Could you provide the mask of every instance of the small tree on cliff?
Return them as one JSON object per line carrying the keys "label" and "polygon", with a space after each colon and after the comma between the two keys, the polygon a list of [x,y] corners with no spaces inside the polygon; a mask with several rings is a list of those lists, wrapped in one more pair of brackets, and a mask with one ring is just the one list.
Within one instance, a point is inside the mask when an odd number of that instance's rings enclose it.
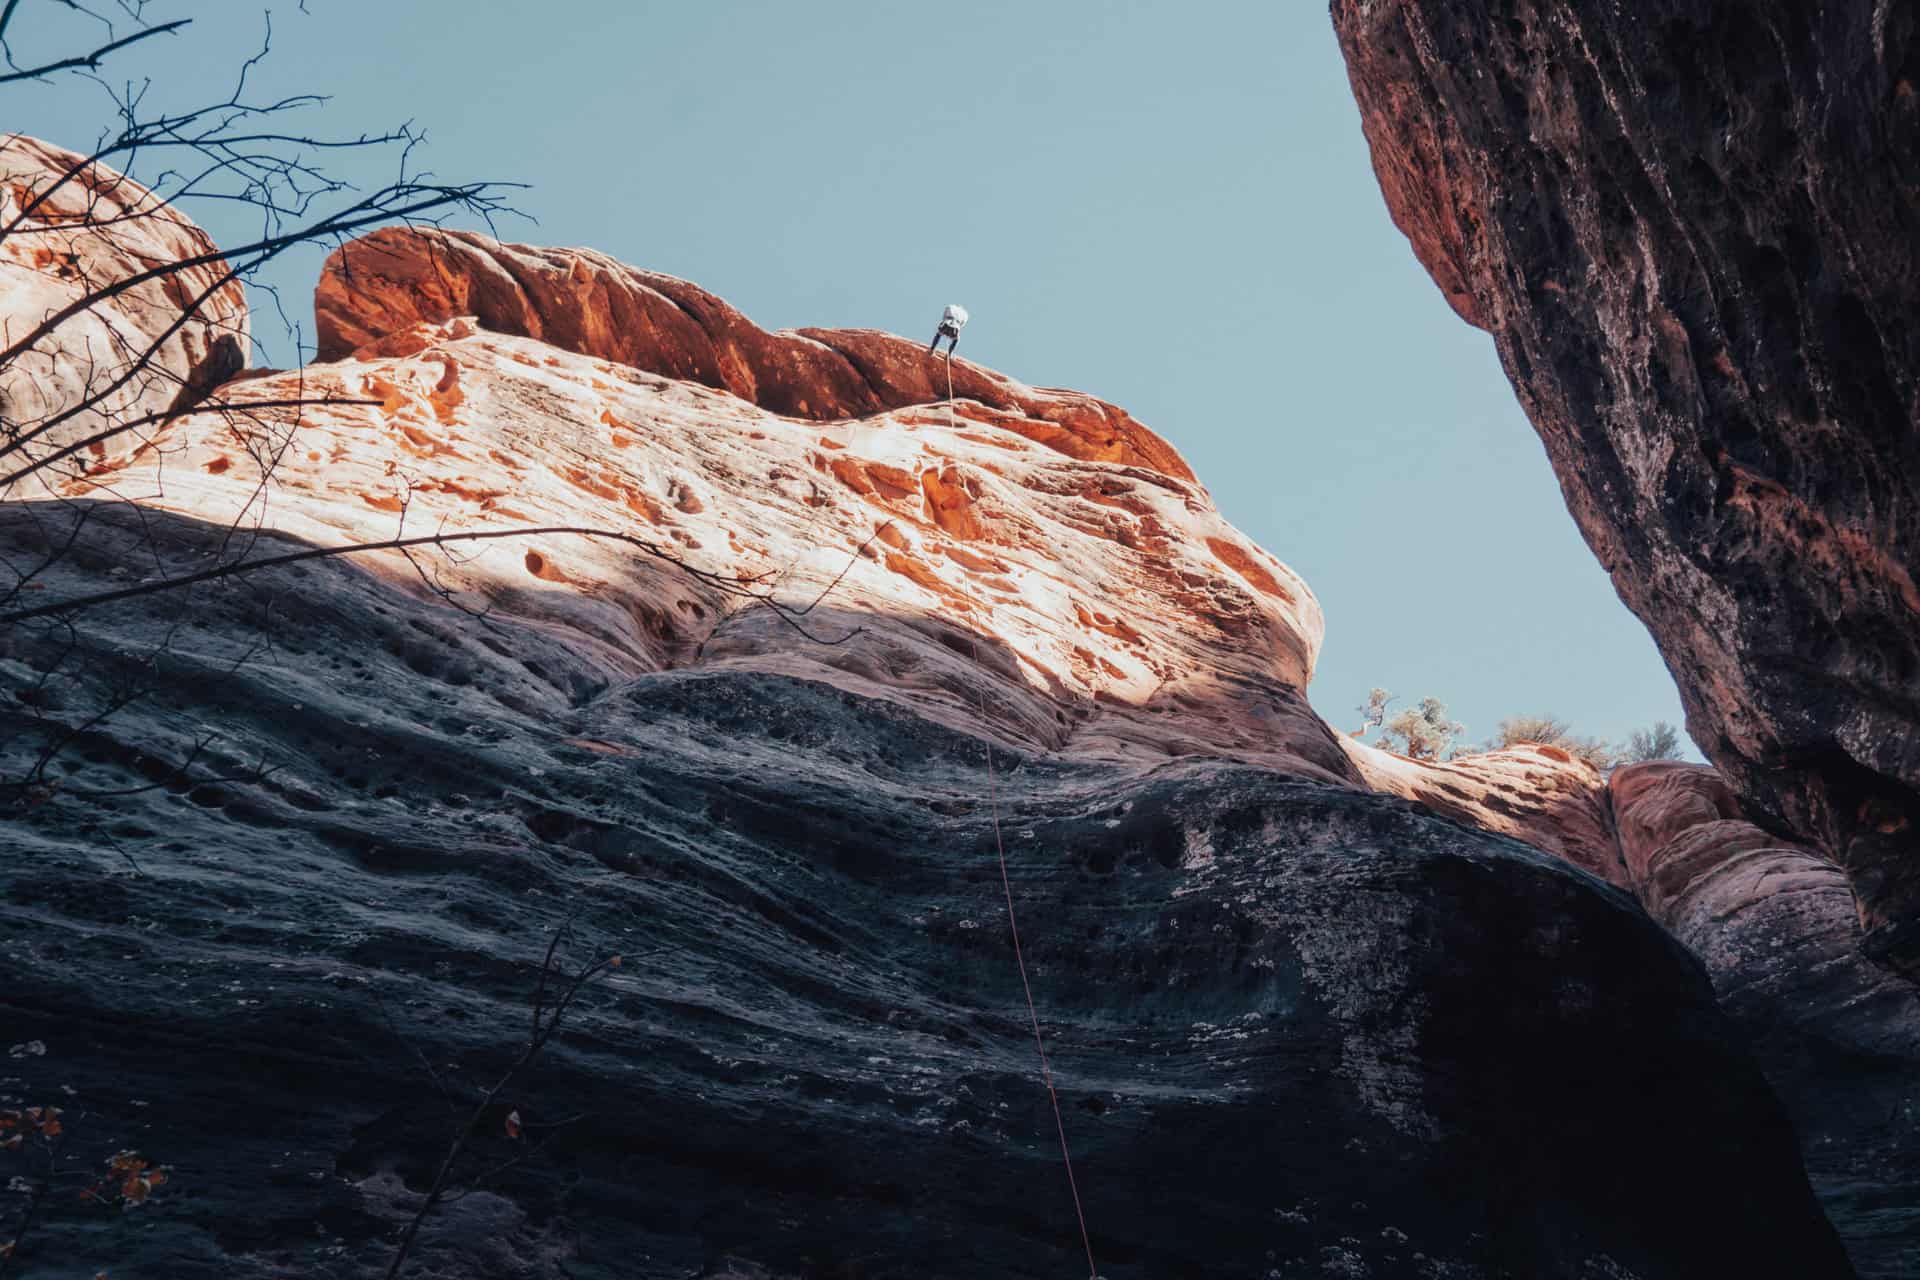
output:
{"label": "small tree on cliff", "polygon": [[1619,752],[1606,740],[1577,735],[1568,723],[1550,714],[1512,716],[1501,721],[1495,734],[1486,745],[1487,750],[1496,750],[1521,744],[1535,744],[1560,748],[1603,772],[1619,763]]}
{"label": "small tree on cliff", "polygon": [[1632,731],[1626,747],[1619,754],[1619,763],[1636,763],[1683,759],[1679,729],[1667,722],[1657,721],[1650,728]]}
{"label": "small tree on cliff", "polygon": [[1374,742],[1376,746],[1395,751],[1416,760],[1436,761],[1452,758],[1454,741],[1465,734],[1465,726],[1450,718],[1441,699],[1429,696],[1420,700],[1416,707],[1403,710],[1384,723],[1382,736]]}
{"label": "small tree on cliff", "polygon": [[1618,746],[1605,740],[1576,734],[1568,723],[1550,714],[1513,716],[1502,720],[1496,733],[1486,744],[1486,749],[1493,750],[1525,743],[1553,746],[1565,750],[1604,773],[1622,764],[1683,759],[1680,733],[1672,724],[1661,721],[1646,729],[1632,731],[1625,746]]}
{"label": "small tree on cliff", "polygon": [[1396,699],[1394,694],[1384,688],[1376,687],[1370,690],[1367,700],[1357,708],[1363,717],[1360,727],[1354,731],[1353,736],[1362,738],[1369,732],[1381,726],[1384,722],[1389,704]]}

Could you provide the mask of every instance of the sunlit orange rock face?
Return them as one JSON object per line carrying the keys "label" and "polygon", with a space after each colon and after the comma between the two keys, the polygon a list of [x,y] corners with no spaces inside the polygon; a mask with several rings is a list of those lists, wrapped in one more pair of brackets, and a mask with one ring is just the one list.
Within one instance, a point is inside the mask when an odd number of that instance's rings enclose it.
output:
{"label": "sunlit orange rock face", "polygon": [[[86,163],[84,156],[16,133],[0,136],[0,311],[9,321],[0,350],[19,344],[29,349],[0,361],[0,417],[13,428],[36,434],[30,457],[88,439],[109,423],[124,424],[167,410],[233,375],[247,364],[248,321],[242,291],[206,234],[133,179]],[[143,279],[158,264],[197,262],[169,275]],[[80,305],[89,295],[110,287],[116,294],[88,308]],[[57,326],[56,332],[27,346],[43,323]],[[182,317],[183,304],[201,299],[196,315]]]}
{"label": "sunlit orange rock face", "polygon": [[[724,301],[688,282],[632,267],[591,250],[542,248],[501,242],[470,233],[388,228],[345,246],[328,260],[315,298],[320,358],[336,359],[423,320],[434,323],[469,314],[489,331],[531,337],[562,349],[725,390],[779,415],[820,420],[856,418],[947,398],[949,369],[918,344],[879,331],[810,329],[768,334]],[[971,422],[1015,431],[1070,457],[1128,465],[1191,481],[1194,475],[1171,447],[1121,409],[1077,392],[1031,388],[963,360],[953,362],[951,388]]]}
{"label": "sunlit orange rock face", "polygon": [[[621,544],[561,533],[461,549],[463,563],[436,571],[471,602],[569,628],[608,663],[628,673],[694,664],[802,673],[896,700],[956,724],[983,725],[1025,748],[1154,762],[1196,753],[1233,756],[1324,781],[1358,783],[1354,767],[1303,699],[1324,626],[1313,593],[1288,568],[1228,525],[1170,447],[1119,410],[1073,393],[1035,391],[956,359],[954,405],[924,403],[944,396],[944,362],[909,341],[878,334],[767,335],[695,287],[582,254],[539,254],[469,237],[389,231],[336,255],[318,292],[324,342],[335,355],[350,336],[355,354],[331,364],[234,383],[223,395],[234,404],[302,395],[378,401],[307,409],[273,474],[277,526],[314,541],[382,540],[406,532],[570,525],[626,530],[703,573],[757,583],[791,608],[815,607],[798,626]],[[162,503],[216,522],[238,519],[260,478],[229,414],[184,417],[168,433],[175,476]],[[411,567],[394,554],[386,571],[421,590]],[[292,415],[268,412],[261,435],[288,429]],[[442,302],[481,316],[426,320]]]}

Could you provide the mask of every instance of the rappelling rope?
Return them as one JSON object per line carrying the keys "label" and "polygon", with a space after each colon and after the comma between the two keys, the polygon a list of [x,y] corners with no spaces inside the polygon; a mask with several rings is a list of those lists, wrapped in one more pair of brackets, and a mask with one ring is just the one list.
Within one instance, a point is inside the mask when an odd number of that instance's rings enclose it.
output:
{"label": "rappelling rope", "polygon": [[[1090,1280],[1099,1280],[1084,1212],[1078,1192],[1060,1106],[1054,1084],[1022,951],[1003,840],[997,793],[997,778],[990,738],[984,736],[992,825],[1013,945],[1043,1076],[1053,1111],[1064,1166],[1089,1268]],[[950,430],[956,430],[953,411],[952,350],[950,346],[945,356],[947,387],[946,412]],[[986,688],[983,680],[979,695],[981,723],[984,731],[987,724]],[[970,631],[973,663],[979,666],[977,637]]]}

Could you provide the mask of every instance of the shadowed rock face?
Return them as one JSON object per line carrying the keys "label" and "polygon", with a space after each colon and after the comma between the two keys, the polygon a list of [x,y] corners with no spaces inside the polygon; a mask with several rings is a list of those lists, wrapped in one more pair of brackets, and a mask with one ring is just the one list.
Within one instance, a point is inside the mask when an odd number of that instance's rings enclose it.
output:
{"label": "shadowed rock face", "polygon": [[1812,850],[1779,839],[1744,820],[1727,785],[1710,769],[1675,762],[1622,767],[1608,781],[1611,805],[1631,885],[1649,912],[1706,964],[1722,1007],[1740,1024],[1794,1121],[1814,1184],[1862,1276],[1895,1280],[1920,1274],[1920,990],[1860,955],[1852,896],[1841,870]]}
{"label": "shadowed rock face", "polygon": [[[571,916],[579,954],[630,957],[592,992],[548,1064],[511,1099],[528,1126],[580,1115],[541,1157],[452,1208],[429,1235],[424,1275],[710,1275],[729,1254],[791,1276],[1060,1275],[1079,1247],[1010,951],[994,857],[984,738],[818,680],[716,666],[625,675],[548,627],[503,614],[490,629],[332,560],[274,585],[203,592],[190,606],[192,640],[166,657],[167,694],[89,734],[54,795],[14,817],[0,879],[1,1004],[10,1039],[44,1041],[46,1056],[8,1062],[9,1092],[60,1094],[77,1152],[136,1146],[173,1167],[169,1195],[109,1230],[64,1216],[40,1234],[38,1254],[177,1277],[371,1273],[445,1138],[447,1113],[421,1061],[455,1080],[486,1078],[513,1050],[546,931]],[[1791,1135],[1692,962],[1623,895],[1526,846],[1433,817],[1407,802],[1214,759],[1131,764],[995,748],[1014,896],[1102,1274],[1579,1275],[1850,1274],[1798,1171]],[[202,776],[239,773],[260,752],[284,766],[266,781],[176,783],[108,801],[85,792],[144,785],[207,724],[224,733]],[[129,604],[95,614],[86,642],[104,682],[137,660],[157,615]],[[220,529],[152,512],[167,560],[191,565]],[[105,511],[90,543],[105,565],[136,545],[132,522]],[[10,509],[0,531],[10,555],[43,534]],[[4,669],[17,681],[45,652],[17,642]],[[505,1159],[504,1107],[482,1149]]]}
{"label": "shadowed rock face", "polygon": [[[322,560],[88,610],[79,629],[27,618],[0,630],[0,780],[10,784],[0,876],[0,1095],[66,1107],[68,1172],[134,1147],[171,1170],[157,1203],[119,1218],[63,1202],[29,1240],[28,1265],[181,1277],[378,1274],[448,1141],[449,1107],[515,1055],[546,941],[568,920],[573,962],[621,953],[627,963],[590,989],[552,1054],[489,1113],[468,1180],[537,1147],[432,1220],[414,1274],[467,1277],[1060,1275],[1080,1254],[1006,931],[998,829],[1102,1275],[1120,1280],[1176,1275],[1844,1277],[1852,1272],[1810,1193],[1788,1125],[1696,963],[1623,892],[1530,847],[1363,787],[1375,775],[1602,867],[1592,777],[1534,751],[1426,773],[1347,750],[1304,704],[1321,622],[1306,584],[1227,525],[1166,447],[1141,426],[1089,445],[1071,393],[1031,393],[988,373],[952,413],[898,397],[810,418],[602,355],[399,306],[391,283],[355,315],[400,314],[336,364],[227,384],[227,405],[302,393],[356,400],[280,415],[209,408],[59,474],[62,501],[0,504],[0,565],[41,566],[18,604],[39,605],[298,547],[537,525],[553,531],[410,562],[388,553]],[[742,575],[807,613],[801,630],[721,588]],[[558,307],[536,308],[542,332],[601,323]]]}
{"label": "shadowed rock face", "polygon": [[1570,510],[1627,603],[1649,625],[1682,689],[1692,734],[1763,821],[1826,845],[1848,870],[1874,955],[1911,975],[1920,974],[1920,546],[1920,318],[1920,18],[1912,5],[1677,0],[1641,3],[1334,0],[1332,10],[1384,196],[1416,253],[1464,319],[1488,330],[1559,475]]}

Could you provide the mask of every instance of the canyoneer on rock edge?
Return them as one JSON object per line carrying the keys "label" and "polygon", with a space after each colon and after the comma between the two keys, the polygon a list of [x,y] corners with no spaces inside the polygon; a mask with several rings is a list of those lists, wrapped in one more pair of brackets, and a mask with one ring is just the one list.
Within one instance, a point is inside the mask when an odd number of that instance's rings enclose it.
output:
{"label": "canyoneer on rock edge", "polygon": [[945,308],[934,337],[928,347],[929,354],[933,353],[944,336],[949,342],[947,353],[951,357],[960,332],[967,322],[968,314],[965,308],[957,304],[949,304]]}

